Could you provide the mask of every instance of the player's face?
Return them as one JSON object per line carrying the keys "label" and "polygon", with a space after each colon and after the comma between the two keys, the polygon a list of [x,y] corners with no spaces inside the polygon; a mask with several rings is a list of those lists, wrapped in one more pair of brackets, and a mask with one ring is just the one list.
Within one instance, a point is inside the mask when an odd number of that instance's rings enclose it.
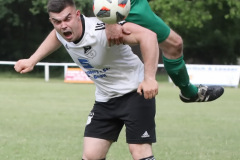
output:
{"label": "player's face", "polygon": [[80,18],[80,11],[75,9],[74,7],[67,6],[64,10],[59,13],[55,13],[51,12],[49,14],[50,18],[49,18],[51,22],[56,30],[66,41],[71,42],[78,40],[81,37],[82,33],[82,24]]}

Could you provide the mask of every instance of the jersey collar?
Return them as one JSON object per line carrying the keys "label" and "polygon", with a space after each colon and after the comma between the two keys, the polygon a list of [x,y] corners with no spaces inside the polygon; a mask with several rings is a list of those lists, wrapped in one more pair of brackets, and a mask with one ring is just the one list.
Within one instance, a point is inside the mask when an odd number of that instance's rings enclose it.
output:
{"label": "jersey collar", "polygon": [[82,33],[81,37],[77,40],[72,43],[76,44],[79,43],[82,39],[84,35],[85,31],[85,20],[82,14],[81,13],[80,17],[82,24]]}

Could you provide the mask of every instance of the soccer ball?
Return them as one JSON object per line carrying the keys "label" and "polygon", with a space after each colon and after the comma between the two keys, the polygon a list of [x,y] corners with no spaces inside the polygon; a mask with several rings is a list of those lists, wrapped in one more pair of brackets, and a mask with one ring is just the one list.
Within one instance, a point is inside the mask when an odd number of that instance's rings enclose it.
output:
{"label": "soccer ball", "polygon": [[123,20],[128,16],[129,12],[131,7],[130,0],[94,0],[93,6],[93,10],[94,14],[97,18],[105,23],[109,24],[113,24]]}

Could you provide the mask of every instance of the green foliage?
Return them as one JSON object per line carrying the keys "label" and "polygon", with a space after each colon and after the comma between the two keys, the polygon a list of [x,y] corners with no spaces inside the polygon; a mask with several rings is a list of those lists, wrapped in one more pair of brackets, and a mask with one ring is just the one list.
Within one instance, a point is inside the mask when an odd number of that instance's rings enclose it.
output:
{"label": "green foliage", "polygon": [[169,24],[175,27],[180,27],[191,28],[196,27],[200,28],[203,27],[205,22],[211,20],[213,16],[211,13],[211,10],[208,10],[213,6],[214,6],[213,10],[223,10],[228,7],[228,13],[227,11],[224,15],[225,18],[240,18],[240,1],[232,0],[178,0],[155,0],[150,2],[150,4],[155,12],[161,17],[163,17],[164,21]]}
{"label": "green foliage", "polygon": [[38,14],[42,12],[46,12],[47,8],[46,9],[47,1],[48,0],[32,0],[32,8],[29,9],[32,14],[34,15]]}
{"label": "green foliage", "polygon": [[185,47],[184,50],[185,59],[190,63],[229,64],[237,64],[237,59],[240,55],[240,51],[238,45],[240,41],[239,37],[240,33],[239,29],[240,27],[240,1],[232,0],[188,0],[155,0],[150,2],[151,5],[156,14],[158,15],[168,24],[181,35],[184,40]]}
{"label": "green foliage", "polygon": [[[46,5],[47,7],[47,1],[49,0],[32,0],[32,8],[30,8],[31,13],[35,15],[40,13],[42,12],[46,12],[47,10]],[[86,0],[79,0],[75,1],[75,3],[78,9],[79,9],[83,12],[82,13],[87,15],[91,14],[91,10],[90,9],[92,6],[92,1]]]}
{"label": "green foliage", "polygon": [[[204,26],[201,28],[192,28],[188,30],[181,28],[180,31],[185,41],[185,52],[186,58],[191,60],[191,64],[192,63],[227,64],[237,64],[237,59],[240,55],[239,45],[240,39],[239,35],[240,35],[239,29],[240,25],[240,19],[225,18],[226,13],[229,11],[226,7],[224,10],[211,9],[211,13],[213,16],[211,20],[204,23]],[[212,8],[216,8],[213,5]]]}
{"label": "green foliage", "polygon": [[[190,63],[229,64],[237,64],[237,59],[240,55],[240,50],[238,46],[240,42],[240,1],[238,0],[150,0],[149,2],[155,13],[161,17],[171,28],[181,35],[184,40],[184,53],[186,61]],[[0,23],[1,27],[0,34],[1,34],[0,45],[1,50],[0,53],[1,60],[16,60],[29,57],[35,50],[52,28],[52,26],[48,20],[48,15],[46,9],[47,0],[0,0]],[[77,8],[81,10],[81,12],[87,16],[92,16],[92,0],[77,0],[76,3]],[[44,61],[62,61],[66,62],[71,61],[63,48],[58,53],[51,56]]]}
{"label": "green foliage", "polygon": [[19,19],[19,15],[15,13],[14,12],[13,8],[12,10],[10,6],[13,4],[14,4],[15,1],[13,0],[0,0],[0,11],[1,9],[0,16],[0,20],[6,17],[8,17],[7,21],[5,21],[9,24],[14,25],[12,26],[17,26],[21,25],[21,23]]}
{"label": "green foliage", "polygon": [[[49,21],[47,12],[46,8],[47,0],[31,0],[33,1],[25,0],[0,0],[0,10],[1,8],[0,17],[0,22],[1,26],[0,35],[1,33],[0,46],[1,49],[0,54],[0,60],[6,60],[13,61],[17,60],[21,58],[26,58],[30,56],[36,49],[42,41],[52,29],[52,26]],[[58,51],[57,55],[56,53],[48,57],[45,61],[54,62],[58,62],[62,61],[67,62],[71,61],[70,57],[63,48]],[[91,15],[92,10],[90,9],[93,1],[85,0],[79,0],[75,2],[77,6],[83,9],[82,12],[87,15]]]}

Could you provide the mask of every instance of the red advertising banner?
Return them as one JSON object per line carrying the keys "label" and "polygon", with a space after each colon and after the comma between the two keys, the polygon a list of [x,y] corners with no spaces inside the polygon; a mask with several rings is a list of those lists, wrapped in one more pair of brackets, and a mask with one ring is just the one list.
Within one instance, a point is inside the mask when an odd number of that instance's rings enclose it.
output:
{"label": "red advertising banner", "polygon": [[78,68],[68,68],[66,73],[65,76],[64,82],[69,83],[94,83],[86,74],[82,69]]}

